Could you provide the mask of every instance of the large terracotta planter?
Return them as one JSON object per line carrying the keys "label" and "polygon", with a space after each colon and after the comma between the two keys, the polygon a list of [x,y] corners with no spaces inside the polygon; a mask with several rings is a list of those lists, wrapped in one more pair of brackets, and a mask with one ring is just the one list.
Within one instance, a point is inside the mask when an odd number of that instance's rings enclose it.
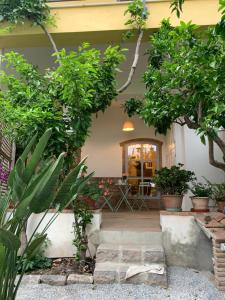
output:
{"label": "large terracotta planter", "polygon": [[196,211],[201,211],[208,210],[209,198],[207,197],[191,197],[193,208]]}
{"label": "large terracotta planter", "polygon": [[218,212],[222,212],[223,213],[224,212],[225,202],[225,201],[217,201],[217,204]]}
{"label": "large terracotta planter", "polygon": [[170,211],[181,211],[182,202],[183,196],[181,195],[162,195],[162,199],[165,210]]}

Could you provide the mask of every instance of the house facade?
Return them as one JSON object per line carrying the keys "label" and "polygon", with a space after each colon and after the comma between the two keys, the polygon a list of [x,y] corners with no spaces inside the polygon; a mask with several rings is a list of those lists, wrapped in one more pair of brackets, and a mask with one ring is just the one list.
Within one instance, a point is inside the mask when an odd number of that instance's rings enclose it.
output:
{"label": "house facade", "polygon": [[[128,89],[117,97],[110,108],[104,113],[99,113],[98,116],[94,116],[89,136],[82,150],[82,157],[88,156],[87,163],[89,171],[94,171],[96,179],[111,178],[116,183],[122,176],[126,176],[132,186],[131,196],[138,192],[138,187],[141,183],[151,181],[157,169],[163,166],[170,166],[181,162],[186,169],[194,170],[199,180],[203,180],[202,175],[213,182],[224,182],[224,176],[223,172],[211,166],[208,161],[208,147],[202,144],[195,132],[185,127],[173,126],[166,136],[155,133],[155,129],[147,127],[142,120],[137,117],[128,120],[122,109],[123,102],[132,97],[137,98],[143,97],[145,90],[142,78],[146,68],[147,60],[146,50],[150,47],[149,37],[160,25],[161,19],[170,17],[172,25],[177,25],[179,21],[170,9],[170,0],[153,0],[146,2],[150,15],[146,25],[145,35],[140,52],[140,60],[132,83]],[[122,35],[127,28],[124,24],[126,20],[124,13],[129,2],[112,0],[101,1],[93,0],[85,0],[83,1],[49,1],[51,12],[55,19],[56,25],[49,28],[59,48],[73,49],[83,42],[88,40],[95,48],[104,49],[110,44],[120,42]],[[22,53],[29,61],[43,69],[53,66],[52,51],[46,37],[38,27],[31,27],[29,23],[19,26],[11,32],[0,37],[0,46],[2,54],[12,50]],[[216,24],[220,18],[217,0],[186,0],[181,18],[185,21],[190,21],[202,27]],[[122,72],[118,74],[118,82],[122,85],[125,81],[134,57],[135,45],[135,39],[122,45],[129,50],[126,60],[121,67]],[[160,209],[160,196],[153,187],[144,191],[149,206]],[[124,131],[123,126],[126,121],[132,122],[133,131]],[[183,209],[188,211],[191,207],[191,202],[187,199],[183,204]],[[218,149],[218,159],[220,154]]]}

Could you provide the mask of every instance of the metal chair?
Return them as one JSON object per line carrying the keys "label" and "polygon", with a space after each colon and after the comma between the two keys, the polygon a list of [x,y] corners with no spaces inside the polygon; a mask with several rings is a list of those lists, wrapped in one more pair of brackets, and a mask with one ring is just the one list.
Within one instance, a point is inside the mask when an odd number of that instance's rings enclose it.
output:
{"label": "metal chair", "polygon": [[146,189],[147,195],[151,193],[151,183],[149,182],[142,182],[140,183],[139,184],[139,190],[137,198],[137,202],[138,208],[140,211],[144,206],[147,210],[149,209],[147,203],[146,205],[145,197],[144,193]]}

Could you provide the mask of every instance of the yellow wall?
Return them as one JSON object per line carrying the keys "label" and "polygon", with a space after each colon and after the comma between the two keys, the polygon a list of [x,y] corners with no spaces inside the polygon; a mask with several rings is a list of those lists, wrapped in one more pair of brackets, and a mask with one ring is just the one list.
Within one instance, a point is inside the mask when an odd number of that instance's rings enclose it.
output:
{"label": "yellow wall", "polygon": [[[98,36],[98,42],[105,42],[119,40],[122,31],[128,29],[124,25],[127,17],[124,16],[124,12],[127,8],[128,2],[118,2],[114,0],[85,0],[83,1],[67,1],[50,3],[51,11],[55,17],[57,26],[49,28],[49,29],[61,43],[78,42],[82,40],[89,40],[92,35]],[[191,20],[198,25],[205,26],[214,24],[219,20],[220,16],[218,12],[218,0],[186,0],[181,18],[186,21]],[[0,48],[7,47],[17,47],[42,46],[48,43],[38,27],[32,27],[28,24],[25,26],[20,26],[10,34],[0,37]],[[146,2],[150,13],[150,17],[147,24],[147,29],[158,29],[161,19],[171,17],[172,24],[176,25],[179,21],[174,14],[171,14],[170,1],[166,0],[152,0]]]}

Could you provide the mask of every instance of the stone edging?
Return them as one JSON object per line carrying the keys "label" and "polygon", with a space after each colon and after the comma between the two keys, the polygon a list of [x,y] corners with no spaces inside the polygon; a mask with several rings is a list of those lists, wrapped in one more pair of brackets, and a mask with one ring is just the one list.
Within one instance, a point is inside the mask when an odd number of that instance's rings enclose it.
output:
{"label": "stone edging", "polygon": [[92,275],[76,274],[71,274],[69,275],[24,275],[23,279],[22,280],[22,284],[46,284],[56,286],[63,286],[71,284],[93,284],[94,280]]}

